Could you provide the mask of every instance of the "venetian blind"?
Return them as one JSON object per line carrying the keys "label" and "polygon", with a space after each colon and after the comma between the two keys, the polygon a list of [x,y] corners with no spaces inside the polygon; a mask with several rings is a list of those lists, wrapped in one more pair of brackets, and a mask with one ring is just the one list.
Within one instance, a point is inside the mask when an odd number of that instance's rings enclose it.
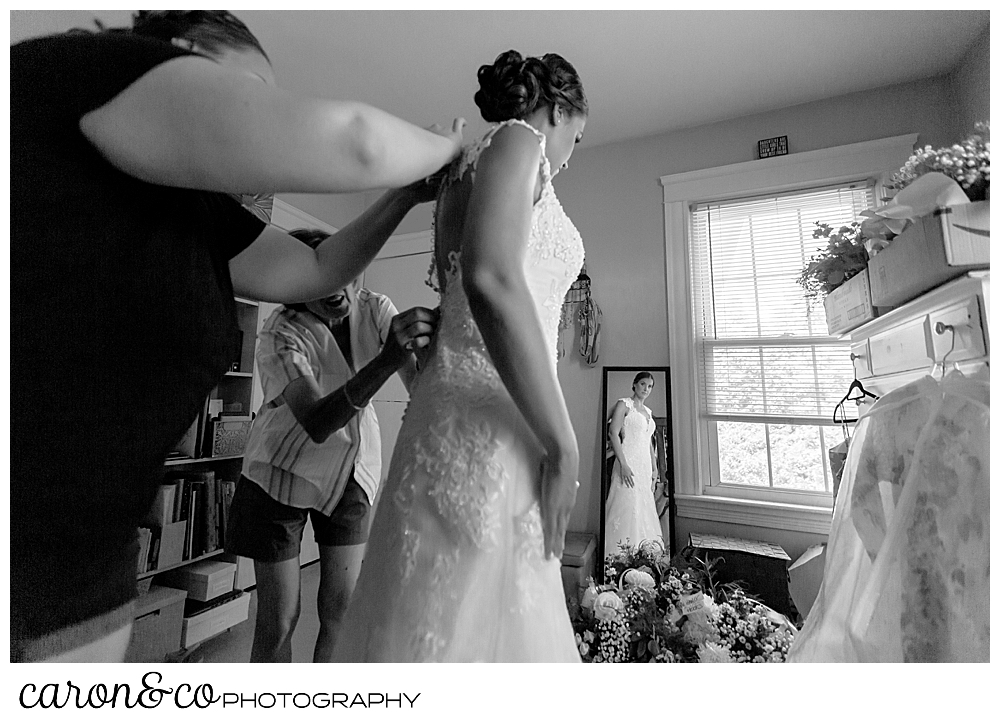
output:
{"label": "venetian blind", "polygon": [[853,376],[848,344],[828,335],[823,303],[808,304],[796,280],[810,257],[827,241],[812,237],[818,221],[836,228],[856,220],[862,210],[874,206],[874,187],[868,182],[859,182],[776,195],[700,204],[692,207],[690,261],[695,337],[703,416],[714,421],[751,421],[799,424],[829,423],[834,405],[842,398]]}

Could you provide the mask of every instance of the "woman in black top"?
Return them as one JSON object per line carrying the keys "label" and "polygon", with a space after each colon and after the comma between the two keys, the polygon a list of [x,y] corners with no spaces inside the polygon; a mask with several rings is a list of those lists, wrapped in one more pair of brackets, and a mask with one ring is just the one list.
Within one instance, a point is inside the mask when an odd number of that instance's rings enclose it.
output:
{"label": "woman in black top", "polygon": [[[277,90],[267,55],[246,27],[226,11],[140,11],[131,31],[78,32],[24,41],[11,48],[11,661],[52,660],[121,661],[129,639],[135,594],[136,527],[152,500],[165,455],[179,439],[222,374],[236,344],[234,295],[274,302],[300,302],[330,295],[360,273],[413,205],[430,199],[420,181],[457,154],[463,121],[458,118],[450,130],[424,130],[367,105],[296,96]],[[314,250],[249,214],[230,194],[269,192],[347,192],[393,187],[357,219]]]}

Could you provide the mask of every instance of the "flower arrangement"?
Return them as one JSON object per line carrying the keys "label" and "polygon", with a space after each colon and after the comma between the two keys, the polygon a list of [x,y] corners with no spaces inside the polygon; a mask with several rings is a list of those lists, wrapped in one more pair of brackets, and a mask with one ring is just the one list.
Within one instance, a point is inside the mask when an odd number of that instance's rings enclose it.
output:
{"label": "flower arrangement", "polygon": [[[975,131],[960,143],[937,149],[927,146],[913,153],[903,166],[890,178],[885,188],[898,192],[893,199],[882,199],[888,204],[861,212],[863,219],[835,230],[827,224],[816,222],[813,238],[827,238],[827,246],[812,257],[797,279],[810,303],[816,302],[865,269],[869,260],[889,245],[893,238],[905,229],[909,218],[928,213],[936,206],[960,202],[985,200],[989,196],[990,180],[990,157],[989,122],[975,123]],[[898,193],[911,186],[906,193]]]}
{"label": "flower arrangement", "polygon": [[990,184],[990,155],[989,122],[981,122],[975,124],[973,133],[961,142],[948,147],[934,149],[929,145],[915,152],[891,178],[887,186],[892,189],[901,190],[923,175],[929,173],[941,173],[957,182],[971,201],[986,200]]}
{"label": "flower arrangement", "polygon": [[689,551],[671,560],[659,540],[647,540],[636,546],[621,546],[618,552],[606,558],[605,570],[609,583],[599,586],[591,582],[571,615],[581,660],[587,662],[783,662],[796,630],[786,618],[749,596],[736,583],[718,584],[713,572],[716,561],[702,561]]}
{"label": "flower arrangement", "polygon": [[797,279],[809,302],[819,301],[854,276],[865,270],[870,257],[869,250],[870,239],[863,231],[861,223],[855,221],[834,231],[833,227],[825,223],[815,222],[817,227],[813,232],[813,238],[827,238],[827,245],[811,258]]}

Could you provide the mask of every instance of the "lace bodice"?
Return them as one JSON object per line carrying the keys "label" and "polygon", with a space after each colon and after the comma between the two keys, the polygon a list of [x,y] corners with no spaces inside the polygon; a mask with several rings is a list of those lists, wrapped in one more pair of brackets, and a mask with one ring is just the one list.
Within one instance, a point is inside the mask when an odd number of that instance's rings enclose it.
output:
{"label": "lace bodice", "polygon": [[625,398],[621,400],[625,405],[627,410],[622,427],[622,448],[626,458],[634,472],[644,471],[648,468],[650,472],[643,477],[648,477],[651,473],[650,440],[655,428],[655,422],[649,409],[644,406],[639,410],[631,398]]}
{"label": "lace bodice", "polygon": [[[545,136],[527,123],[519,120],[510,120],[491,129],[481,140],[466,148],[453,165],[442,193],[464,180],[474,184],[476,167],[481,154],[490,144],[497,131],[504,126],[521,125],[528,128],[538,137],[541,148],[540,167],[542,186],[540,197],[533,207],[525,263],[525,274],[554,364],[556,359],[560,314],[564,297],[583,264],[584,252],[582,240],[578,231],[566,214],[555,194],[549,162],[545,154]],[[474,321],[461,283],[460,251],[447,251],[435,222],[434,233],[434,258],[444,260],[444,272],[433,261],[428,283],[441,294],[441,315],[437,338],[438,353],[444,363],[474,370],[477,376],[486,367],[493,369]]]}

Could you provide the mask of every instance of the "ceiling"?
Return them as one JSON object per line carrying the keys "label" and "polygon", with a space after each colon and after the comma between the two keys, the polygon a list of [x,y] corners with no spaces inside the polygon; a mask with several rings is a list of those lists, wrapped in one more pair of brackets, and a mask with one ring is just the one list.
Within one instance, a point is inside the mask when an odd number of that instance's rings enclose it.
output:
{"label": "ceiling", "polygon": [[[853,92],[949,73],[989,23],[989,11],[851,11],[723,10],[585,11],[581,10],[511,11],[345,11],[255,11],[235,11],[258,37],[271,59],[282,88],[328,97],[365,101],[423,126],[462,115],[470,121],[467,138],[486,128],[473,101],[477,68],[511,47],[529,56],[556,51],[574,64],[583,79],[591,110],[582,148],[705,124]],[[97,16],[112,26],[128,24],[128,11],[11,11],[11,40],[90,24],[89,19]]]}

